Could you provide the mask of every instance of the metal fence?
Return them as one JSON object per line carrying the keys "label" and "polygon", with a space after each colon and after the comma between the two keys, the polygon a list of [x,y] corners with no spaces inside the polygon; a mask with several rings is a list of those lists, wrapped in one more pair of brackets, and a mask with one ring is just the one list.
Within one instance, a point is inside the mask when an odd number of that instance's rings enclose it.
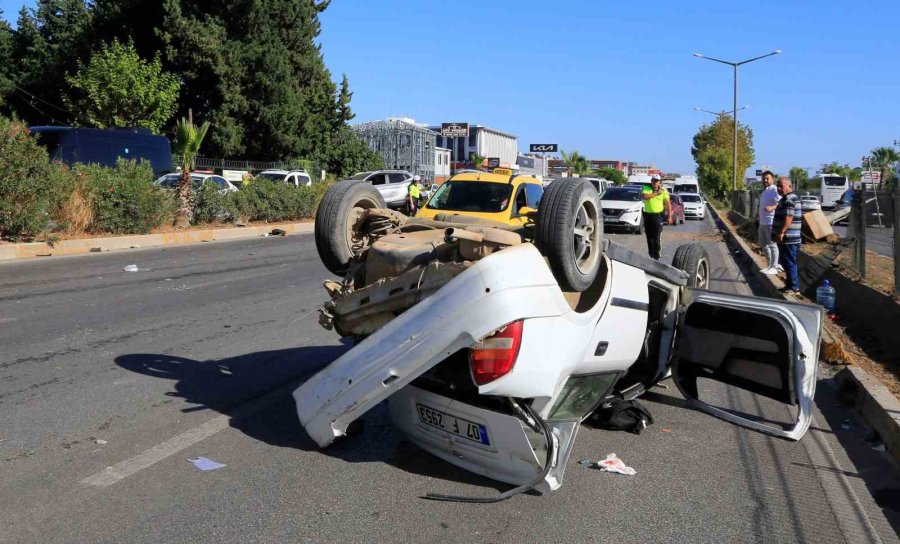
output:
{"label": "metal fence", "polygon": [[397,119],[362,123],[351,127],[354,132],[374,151],[382,156],[385,168],[405,170],[419,175],[430,184],[435,178],[435,152],[437,133],[429,129]]}
{"label": "metal fence", "polygon": [[[300,159],[292,161],[256,161],[201,157],[194,158],[194,169],[231,170],[241,170],[253,173],[258,173],[265,170],[303,170],[310,174],[315,178],[318,178],[317,174],[320,170],[314,161]],[[178,155],[172,155],[176,165],[181,163],[181,157]]]}

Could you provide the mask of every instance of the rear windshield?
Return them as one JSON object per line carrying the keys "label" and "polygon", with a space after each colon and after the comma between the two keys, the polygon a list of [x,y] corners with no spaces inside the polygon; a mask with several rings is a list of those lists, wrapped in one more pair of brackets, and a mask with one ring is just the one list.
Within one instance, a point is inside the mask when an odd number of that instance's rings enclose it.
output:
{"label": "rear windshield", "polygon": [[701,198],[697,195],[689,194],[681,194],[680,196],[683,202],[701,202]]}
{"label": "rear windshield", "polygon": [[277,181],[285,181],[285,174],[269,173],[260,173],[257,177],[268,180]]}
{"label": "rear windshield", "polygon": [[698,185],[688,184],[675,184],[674,187],[674,192],[695,192]]}
{"label": "rear windshield", "polygon": [[460,181],[456,182],[450,181],[442,184],[435,192],[426,207],[430,209],[441,210],[492,213],[504,211],[508,206],[512,189],[511,185],[503,183]]}
{"label": "rear windshield", "polygon": [[372,173],[370,172],[363,172],[354,175],[349,179],[356,180],[364,180]]}
{"label": "rear windshield", "polygon": [[827,176],[829,177],[824,177],[824,181],[826,185],[831,186],[844,186],[847,182],[846,178],[838,176]]}
{"label": "rear windshield", "polygon": [[641,193],[639,189],[617,188],[609,188],[601,195],[601,199],[606,200],[629,201],[641,201]]}

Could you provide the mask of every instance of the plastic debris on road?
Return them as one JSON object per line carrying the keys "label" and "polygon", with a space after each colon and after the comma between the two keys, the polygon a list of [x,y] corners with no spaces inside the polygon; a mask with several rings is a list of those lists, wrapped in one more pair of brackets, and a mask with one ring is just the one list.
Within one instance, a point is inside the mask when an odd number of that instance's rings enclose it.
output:
{"label": "plastic debris on road", "polygon": [[101,439],[96,439],[95,442],[96,444],[101,445],[105,445],[109,442],[108,441]]}
{"label": "plastic debris on road", "polygon": [[636,470],[625,465],[623,461],[617,457],[616,453],[611,453],[603,460],[597,462],[597,467],[603,471],[616,473],[626,475],[636,475]]}
{"label": "plastic debris on road", "polygon": [[139,270],[138,266],[134,264],[131,264],[124,267],[123,271],[128,272],[138,272]]}
{"label": "plastic debris on road", "polygon": [[269,233],[273,236],[286,236],[286,231],[282,229],[278,228],[274,229]]}
{"label": "plastic debris on road", "polygon": [[207,471],[214,470],[222,468],[226,466],[225,464],[219,463],[204,457],[199,457],[195,459],[188,459],[189,462],[193,463],[196,467],[202,471]]}

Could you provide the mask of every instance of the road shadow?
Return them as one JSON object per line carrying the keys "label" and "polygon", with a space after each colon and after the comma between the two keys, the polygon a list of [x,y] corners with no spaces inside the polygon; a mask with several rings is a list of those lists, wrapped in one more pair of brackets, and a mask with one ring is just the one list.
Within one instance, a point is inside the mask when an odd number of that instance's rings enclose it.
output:
{"label": "road shadow", "polygon": [[[321,450],[307,434],[298,420],[292,391],[348,350],[350,345],[330,346],[311,346],[251,353],[224,359],[201,361],[171,355],[146,353],[122,355],[116,358],[116,364],[129,371],[175,382],[168,396],[180,398],[196,406],[184,409],[184,412],[211,409],[231,417],[230,426],[250,437],[272,446],[319,453],[350,463],[385,463],[410,473],[502,491],[512,486],[477,475],[437,458],[404,439],[391,423],[385,401],[381,403],[359,418],[359,430]],[[259,409],[247,410],[248,403],[263,397],[269,400]]]}

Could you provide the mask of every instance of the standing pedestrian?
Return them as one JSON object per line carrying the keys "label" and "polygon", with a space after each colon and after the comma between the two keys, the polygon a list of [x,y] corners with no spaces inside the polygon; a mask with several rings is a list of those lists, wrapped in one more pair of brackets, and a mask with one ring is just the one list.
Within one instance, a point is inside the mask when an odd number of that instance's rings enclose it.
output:
{"label": "standing pedestrian", "polygon": [[649,256],[658,261],[661,256],[661,238],[663,222],[663,211],[667,214],[669,223],[674,225],[674,218],[671,208],[669,193],[666,189],[661,187],[661,177],[655,174],[651,179],[651,186],[643,186],[642,195],[644,205],[643,212],[644,229],[647,241]]}
{"label": "standing pedestrian", "polygon": [[772,236],[772,226],[775,210],[780,199],[775,183],[774,173],[767,170],[762,174],[762,181],[764,188],[760,195],[759,208],[758,242],[767,260],[767,267],[762,270],[762,274],[774,275],[778,272],[779,262],[779,249]]}
{"label": "standing pedestrian", "polygon": [[781,264],[784,268],[786,275],[785,286],[781,291],[787,293],[800,295],[798,271],[798,257],[801,241],[802,208],[800,198],[793,191],[791,180],[787,177],[782,177],[778,180],[777,187],[778,194],[782,196],[774,212],[772,228],[772,239],[777,243]]}
{"label": "standing pedestrian", "polygon": [[420,194],[421,196],[419,183],[421,179],[419,175],[414,175],[408,187],[407,204],[410,218],[411,217],[415,216],[418,210],[419,206]]}

